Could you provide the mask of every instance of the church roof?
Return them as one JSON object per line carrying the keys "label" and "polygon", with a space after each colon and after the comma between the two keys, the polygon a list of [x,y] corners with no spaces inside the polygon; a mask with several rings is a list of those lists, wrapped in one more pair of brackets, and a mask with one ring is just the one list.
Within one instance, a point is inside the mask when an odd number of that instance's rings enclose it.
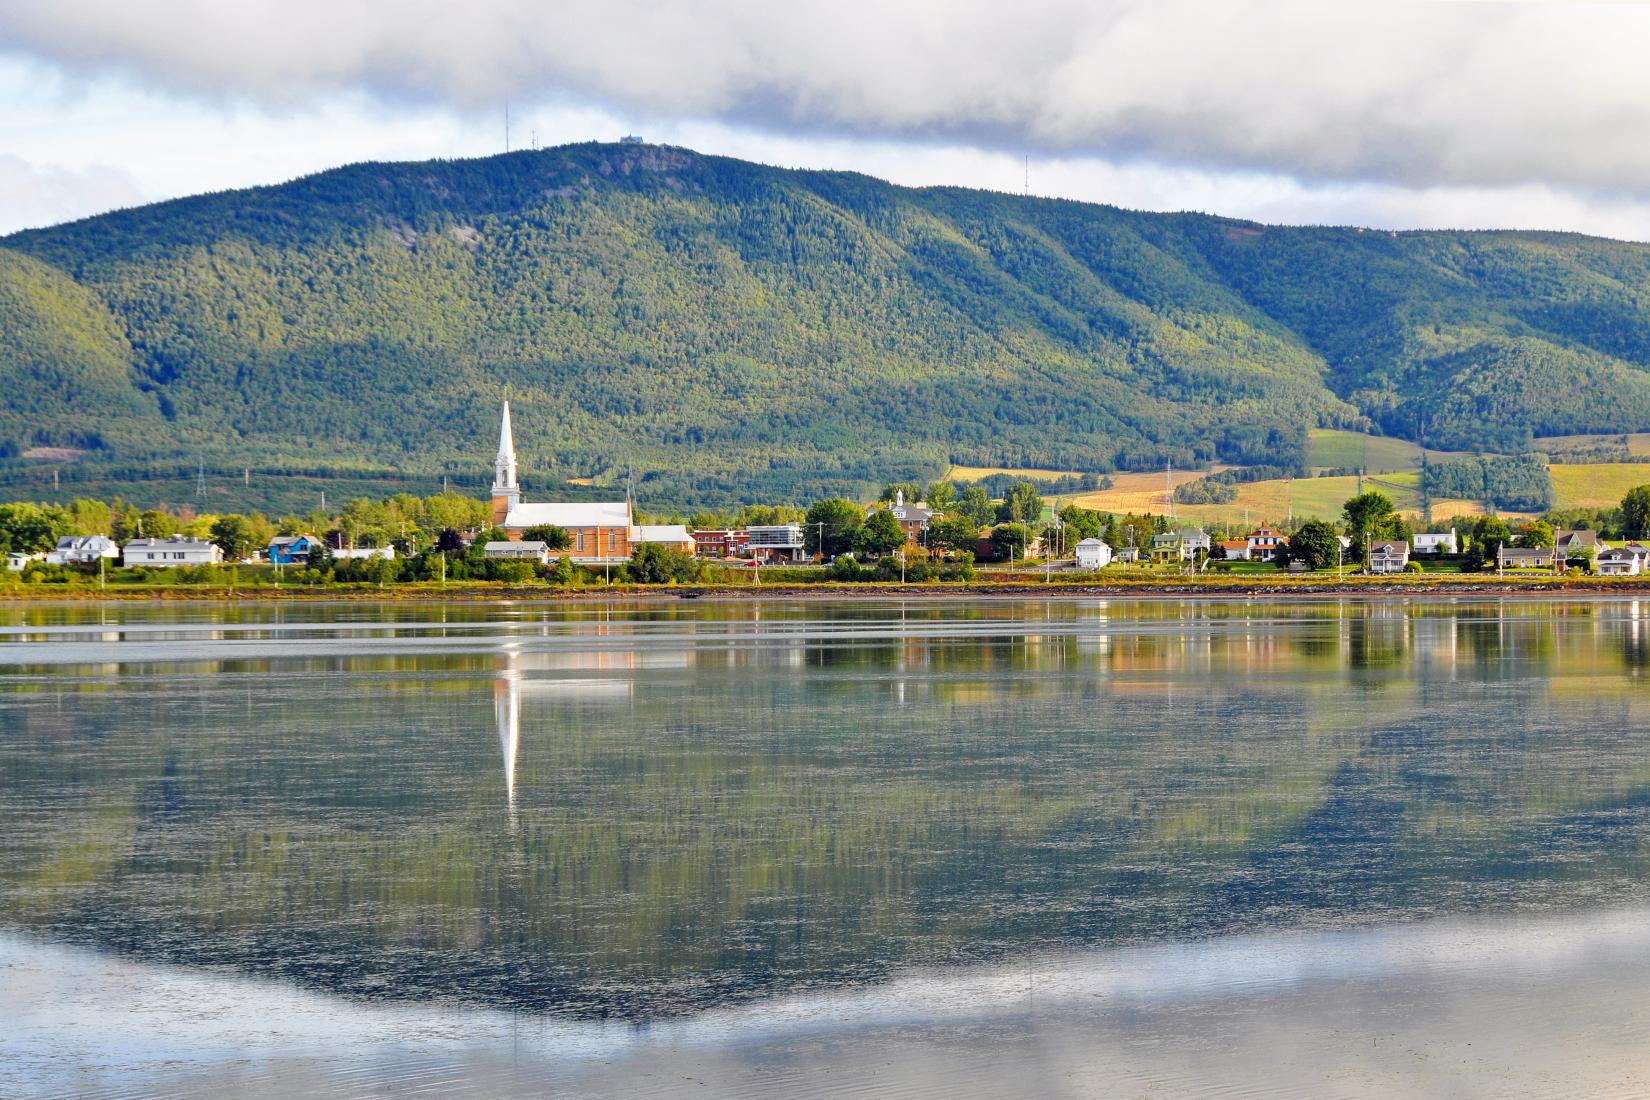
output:
{"label": "church roof", "polygon": [[509,511],[503,523],[504,528],[519,529],[548,524],[566,529],[600,527],[629,527],[631,517],[628,501],[610,502],[572,502],[516,503]]}

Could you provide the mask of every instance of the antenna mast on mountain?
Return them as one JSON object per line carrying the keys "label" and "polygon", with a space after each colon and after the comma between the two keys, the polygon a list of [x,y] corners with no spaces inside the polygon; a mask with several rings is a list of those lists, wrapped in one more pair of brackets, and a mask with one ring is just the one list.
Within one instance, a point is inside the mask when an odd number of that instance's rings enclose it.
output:
{"label": "antenna mast on mountain", "polygon": [[204,469],[204,462],[202,459],[198,464],[197,487],[196,494],[198,498],[204,500],[207,495],[207,490]]}
{"label": "antenna mast on mountain", "polygon": [[510,150],[510,114],[508,101],[504,105],[504,150],[507,154]]}
{"label": "antenna mast on mountain", "polygon": [[1172,459],[1166,459],[1165,468],[1165,482],[1169,513],[1171,519],[1176,518],[1175,503],[1172,479]]}

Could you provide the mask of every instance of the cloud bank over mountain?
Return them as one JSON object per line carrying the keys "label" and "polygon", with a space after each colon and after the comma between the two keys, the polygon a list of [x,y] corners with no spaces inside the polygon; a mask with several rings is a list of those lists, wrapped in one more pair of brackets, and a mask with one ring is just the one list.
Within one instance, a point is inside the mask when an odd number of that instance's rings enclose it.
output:
{"label": "cloud bank over mountain", "polygon": [[[507,100],[522,110],[634,118],[666,137],[714,131],[736,136],[717,151],[758,156],[760,143],[909,148],[918,159],[936,149],[1151,172],[1171,189],[1177,172],[1250,184],[1276,179],[1275,195],[1308,192],[1303,213],[1382,220],[1419,208],[1418,225],[1469,214],[1461,224],[1562,224],[1631,235],[1650,196],[1650,83],[1644,76],[1650,5],[1609,3],[1286,0],[1046,0],[1010,6],[984,0],[753,2],[749,0],[579,0],[549,4],[517,0],[406,0],[390,5],[354,0],[138,3],[95,0],[63,6],[0,0],[0,54],[88,83],[112,80],[183,103],[290,116],[365,97],[405,117],[443,111],[448,117],[497,112]],[[901,178],[884,157],[865,163],[839,163]],[[560,133],[548,123],[550,140],[591,137],[588,132]]]}
{"label": "cloud bank over mountain", "polygon": [[446,100],[464,106],[546,97],[717,120],[751,127],[967,142],[1060,155],[1137,156],[1201,166],[1266,170],[1309,179],[1368,179],[1413,185],[1551,183],[1602,188],[1650,189],[1650,96],[1644,74],[1650,7],[1623,4],[1345,3],[1316,0],[1061,0],[1013,7],[977,0],[918,3],[584,2],[547,5],[516,0],[405,0],[394,5],[312,0],[225,5],[203,0],[158,5],[102,0],[53,6],[12,0],[0,5],[0,39],[13,49],[86,71],[120,71],[180,93],[294,104],[364,87],[387,97]]}

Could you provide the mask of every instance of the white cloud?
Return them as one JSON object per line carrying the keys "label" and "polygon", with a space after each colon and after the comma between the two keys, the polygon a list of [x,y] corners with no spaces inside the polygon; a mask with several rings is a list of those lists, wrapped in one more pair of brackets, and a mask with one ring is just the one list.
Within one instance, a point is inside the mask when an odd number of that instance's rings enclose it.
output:
{"label": "white cloud", "polygon": [[0,231],[49,225],[145,201],[146,197],[129,174],[118,168],[106,165],[95,165],[82,169],[71,169],[53,165],[37,165],[13,154],[0,154]]}
{"label": "white cloud", "polygon": [[516,146],[607,138],[638,128],[650,139],[787,166],[856,169],[899,182],[1021,190],[1029,152],[1032,192],[1147,209],[1193,209],[1287,223],[1350,223],[1389,228],[1565,228],[1633,239],[1650,238],[1650,86],[1637,70],[1646,9],[1624,5],[1464,4],[1365,5],[1322,0],[999,5],[986,3],[779,5],[710,0],[696,4],[539,4],[478,0],[459,8],[429,0],[218,4],[201,2],[36,5],[0,1],[0,233],[153,198],[274,182],[352,161],[486,155],[502,147],[501,105],[512,100]]}
{"label": "white cloud", "polygon": [[1650,102],[1644,75],[1650,6],[1612,3],[1452,3],[1379,0],[1050,0],[1006,6],[994,0],[797,0],[780,4],[750,0],[586,0],[549,4],[518,0],[403,0],[393,5],[364,0],[174,0],[170,4],[91,0],[68,4],[0,0],[0,44],[87,73],[122,73],[176,93],[292,107],[349,91],[471,109],[512,99],[597,104],[618,111],[718,122],[743,129],[952,143],[1063,156],[1144,159],[1204,169],[1258,171],[1313,181],[1379,181],[1410,186],[1539,184],[1650,191]]}

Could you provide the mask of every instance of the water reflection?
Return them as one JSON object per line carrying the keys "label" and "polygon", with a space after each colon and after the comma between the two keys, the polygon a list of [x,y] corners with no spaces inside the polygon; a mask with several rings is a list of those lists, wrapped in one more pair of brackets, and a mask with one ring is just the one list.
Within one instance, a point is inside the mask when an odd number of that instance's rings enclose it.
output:
{"label": "water reflection", "polygon": [[1383,924],[1436,914],[1612,904],[1637,896],[1650,867],[1650,744],[1643,687],[1646,608],[1636,601],[1325,601],[1309,603],[1084,601],[452,606],[10,608],[0,619],[0,923],[153,960],[216,964],[370,998],[446,997],[581,1016],[660,1017],[800,990],[875,982],[910,969],[1092,946],[1212,937],[1259,929]]}
{"label": "water reflection", "polygon": [[1118,1095],[1371,1097],[1430,1096],[1633,1097],[1650,1071],[1650,1021],[1642,991],[1650,976],[1650,910],[1629,909],[1533,917],[1443,920],[1323,933],[1238,935],[1207,942],[1059,952],[1002,965],[950,967],[909,973],[881,986],[805,993],[639,1026],[433,1005],[381,1005],[320,996],[222,973],[134,964],[0,934],[0,1003],[10,1004],[0,1091],[9,1096],[54,1095],[72,1078],[79,1097],[289,1096],[436,1091],[443,1095],[625,1097],[1109,1097]]}

